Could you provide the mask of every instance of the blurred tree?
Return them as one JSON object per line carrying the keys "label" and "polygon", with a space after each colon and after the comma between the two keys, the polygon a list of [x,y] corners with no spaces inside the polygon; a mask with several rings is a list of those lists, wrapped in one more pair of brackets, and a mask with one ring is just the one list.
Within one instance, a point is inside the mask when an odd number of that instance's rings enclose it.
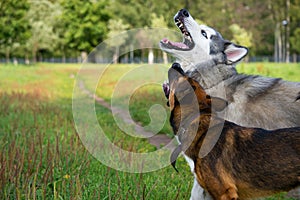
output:
{"label": "blurred tree", "polygon": [[0,3],[0,48],[6,56],[6,62],[9,62],[10,58],[11,51],[16,47],[23,45],[30,36],[30,28],[29,23],[25,16],[29,8],[29,4],[27,0],[2,0]]}
{"label": "blurred tree", "polygon": [[[108,27],[109,31],[108,36],[109,38],[113,38],[113,40],[110,40],[110,44],[109,42],[108,45],[115,48],[115,51],[113,57],[113,61],[115,64],[118,63],[120,46],[121,46],[126,43],[126,41],[128,37],[128,35],[126,35],[124,31],[128,29],[129,27],[129,25],[124,23],[121,19],[116,20],[114,19],[110,19],[108,23]],[[122,34],[123,35],[118,37],[118,36],[121,32]]]}
{"label": "blurred tree", "polygon": [[292,50],[298,54],[300,54],[300,28],[299,28],[295,29],[295,30],[293,34],[290,38],[290,39]]}
{"label": "blurred tree", "polygon": [[[37,53],[40,51],[54,51],[57,46],[59,38],[57,34],[54,30],[54,26],[56,22],[57,16],[61,15],[61,6],[57,3],[53,3],[49,0],[45,0],[41,1],[30,1],[30,8],[27,14],[28,19],[32,28],[31,29],[31,36],[27,42],[26,48],[31,50],[32,54],[33,62],[37,62]],[[42,60],[42,53],[39,53],[40,60]]]}
{"label": "blurred tree", "polygon": [[[166,37],[165,33],[163,30],[168,27],[165,19],[164,16],[158,16],[154,13],[152,13],[151,16],[151,28],[159,28],[163,29],[160,31],[156,31],[155,34],[150,34],[149,37],[152,41],[153,47],[156,43],[157,45],[161,39],[162,40],[165,36]],[[154,55],[153,48],[151,48],[149,49],[148,58],[148,64],[153,64],[154,62]],[[165,64],[168,63],[167,56],[167,55],[164,51],[163,54],[163,59]],[[170,35],[167,37],[171,37]]]}
{"label": "blurred tree", "polygon": [[[62,55],[62,57],[78,55],[79,51],[84,52],[89,52],[94,47],[106,38],[109,31],[108,22],[111,18],[117,22],[121,22],[129,26],[125,28],[163,27],[167,27],[178,31],[174,24],[173,17],[180,8],[188,8],[193,17],[204,22],[218,31],[227,39],[233,38],[237,39],[238,34],[233,33],[230,28],[232,24],[235,24],[248,33],[252,33],[251,50],[251,55],[268,55],[273,53],[278,56],[283,60],[283,57],[288,50],[288,41],[294,43],[298,33],[296,29],[300,27],[300,0],[269,0],[265,1],[249,0],[226,0],[222,1],[212,0],[196,0],[192,1],[186,0],[166,0],[162,2],[161,0],[144,1],[140,0],[89,0],[85,1],[75,0],[45,0],[41,1],[21,0],[0,0],[0,53],[5,54],[8,60],[13,51],[15,55],[28,54],[29,49],[32,53],[34,58],[42,52],[46,53],[50,56],[58,56]],[[139,32],[135,39],[140,43],[148,43],[144,39],[150,39],[145,32]],[[291,44],[291,52],[298,53],[295,44]],[[159,41],[159,32],[150,36]],[[287,20],[288,26],[282,26],[282,20]],[[282,48],[287,44],[286,51]],[[291,40],[287,39],[291,34]],[[164,35],[161,37],[170,37]],[[27,46],[24,47],[25,42]]]}
{"label": "blurred tree", "polygon": [[250,31],[254,37],[255,35],[255,40],[252,41],[252,45],[251,52],[253,53],[257,52],[265,54],[272,53],[273,39],[273,29],[268,28],[273,24],[270,15],[270,11],[268,8],[268,1],[246,0],[239,0],[241,1],[231,0],[220,1],[214,0],[196,0],[192,2],[189,2],[190,11],[194,18],[200,20],[204,22],[209,26],[213,27],[222,34],[224,38],[228,39],[233,38],[233,34],[228,27],[232,24],[236,24],[250,33]]}
{"label": "blurred tree", "polygon": [[109,9],[114,17],[115,18],[122,19],[125,23],[130,25],[132,29],[133,28],[140,28],[145,26],[149,26],[150,20],[149,22],[150,17],[149,8],[145,8],[145,1],[133,0],[118,0],[116,1],[112,1],[109,5]]}
{"label": "blurred tree", "polygon": [[[165,1],[157,0],[154,0],[150,1],[143,1],[146,9],[146,11],[148,11],[150,15],[150,17],[154,15],[151,13],[155,13],[156,16],[159,16],[159,18],[163,17],[164,22],[164,26],[167,25],[166,27],[173,28],[171,29],[176,29],[176,26],[174,26],[174,22],[173,17],[179,10],[183,8],[185,8],[189,9],[185,6],[189,6],[189,3],[187,1],[177,0],[163,0]],[[149,26],[153,24],[153,20],[152,17],[150,21],[148,17],[149,22]]]}
{"label": "blurred tree", "polygon": [[270,24],[274,31],[274,60],[277,62],[281,62],[285,60],[285,53],[286,55],[285,49],[285,45],[286,37],[285,30],[286,26],[283,26],[282,22],[286,19],[286,2],[281,0],[269,0],[269,8],[271,12],[270,15],[272,18],[273,22],[274,23]]}
{"label": "blurred tree", "polygon": [[252,47],[252,34],[251,32],[247,32],[244,28],[242,28],[237,24],[233,24],[229,26],[229,30],[232,32],[233,36],[233,37],[232,41],[240,45],[246,46],[248,48]]}
{"label": "blurred tree", "polygon": [[108,30],[107,23],[110,18],[110,13],[107,8],[108,2],[107,0],[86,0],[88,1],[74,0],[71,1],[67,0],[61,0],[61,4],[63,8],[63,12],[61,18],[61,23],[63,23],[66,28],[64,34],[65,41],[69,48],[86,53],[89,52],[105,39]]}
{"label": "blurred tree", "polygon": [[123,21],[131,26],[131,28],[136,28],[151,27],[151,14],[154,13],[158,16],[164,16],[166,20],[167,25],[171,28],[176,28],[172,25],[174,25],[173,17],[179,9],[184,8],[184,3],[180,0],[163,0],[165,1],[157,0],[148,1],[138,0],[116,0],[110,2],[109,9],[115,18],[119,18],[123,20]]}
{"label": "blurred tree", "polygon": [[154,28],[166,28],[168,27],[165,19],[164,16],[160,15],[159,17],[156,13],[152,13],[151,16],[151,27]]}
{"label": "blurred tree", "polygon": [[293,0],[292,2],[291,0],[290,13],[290,21],[291,35],[290,40],[291,48],[291,52],[293,55],[293,59],[295,63],[297,59],[297,53],[299,56],[300,52],[300,0]]}

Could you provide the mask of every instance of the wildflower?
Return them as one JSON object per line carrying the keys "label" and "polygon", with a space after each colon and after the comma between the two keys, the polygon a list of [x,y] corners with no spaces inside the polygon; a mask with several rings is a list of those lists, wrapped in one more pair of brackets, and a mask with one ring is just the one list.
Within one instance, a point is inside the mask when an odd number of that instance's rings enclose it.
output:
{"label": "wildflower", "polygon": [[63,178],[68,179],[71,177],[69,176],[71,175],[67,174],[63,176]]}

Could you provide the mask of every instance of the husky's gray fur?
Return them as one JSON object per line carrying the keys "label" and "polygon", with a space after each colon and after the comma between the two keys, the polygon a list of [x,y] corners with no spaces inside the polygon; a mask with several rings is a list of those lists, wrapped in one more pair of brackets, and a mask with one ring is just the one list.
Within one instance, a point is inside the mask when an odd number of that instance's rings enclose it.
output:
{"label": "husky's gray fur", "polygon": [[198,81],[210,95],[219,97],[227,100],[229,104],[225,118],[242,126],[255,127],[259,127],[267,129],[274,129],[290,127],[300,126],[300,103],[299,99],[300,83],[294,82],[288,82],[278,78],[270,78],[254,75],[238,74],[233,66],[222,64],[219,64],[207,67],[208,65],[204,66],[196,65],[196,70],[187,71],[188,75]]}
{"label": "husky's gray fur", "polygon": [[[176,45],[178,44],[165,39],[160,42],[161,49],[177,58],[183,69],[188,75],[196,79],[209,95],[222,98],[227,100],[229,104],[223,116],[226,120],[231,121],[245,127],[255,127],[267,129],[275,129],[300,126],[300,82],[288,82],[278,78],[270,78],[261,76],[238,74],[235,68],[235,64],[245,57],[248,52],[247,48],[235,44],[222,38],[221,34],[209,27],[204,25],[198,25],[191,15],[186,10],[182,9],[175,15],[174,20],[176,24],[180,29],[184,36],[183,43],[186,45]],[[192,192],[191,199],[211,199],[210,195],[205,192],[195,180]],[[297,192],[300,198],[299,189]]]}
{"label": "husky's gray fur", "polygon": [[175,22],[182,32],[185,40],[179,45],[166,39],[160,42],[161,49],[175,56],[185,72],[191,77],[197,80],[209,95],[219,97],[227,100],[229,104],[225,118],[242,126],[257,127],[267,129],[273,129],[300,126],[300,82],[288,82],[278,78],[270,78],[261,76],[253,75],[238,74],[235,68],[235,64],[237,63],[247,55],[248,51],[246,47],[240,46],[222,38],[221,34],[208,26],[198,24],[186,10],[182,9],[174,17]]}

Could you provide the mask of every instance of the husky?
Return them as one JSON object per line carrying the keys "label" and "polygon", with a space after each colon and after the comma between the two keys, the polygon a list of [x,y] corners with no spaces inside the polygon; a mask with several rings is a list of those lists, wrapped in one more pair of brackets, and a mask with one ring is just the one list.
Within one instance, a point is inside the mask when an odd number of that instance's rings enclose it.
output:
{"label": "husky", "polygon": [[[221,34],[212,28],[205,25],[199,25],[193,18],[187,10],[181,9],[174,17],[175,23],[183,34],[183,42],[174,42],[165,38],[160,41],[160,48],[164,51],[174,56],[180,64],[184,72],[190,77],[198,81],[208,95],[225,99],[228,103],[227,109],[219,113],[224,119],[242,126],[261,128],[269,130],[300,126],[300,83],[284,81],[280,78],[272,78],[255,75],[238,74],[234,66],[248,54],[248,49],[245,47],[224,39]],[[195,180],[193,189],[191,199],[212,199],[208,196],[204,196],[205,192]]]}
{"label": "husky", "polygon": [[[292,128],[278,129],[270,131],[264,129],[243,127],[228,121],[223,122],[215,115],[215,111],[222,110],[228,106],[227,102],[222,99],[208,96],[198,82],[186,76],[178,63],[174,63],[168,73],[170,88],[169,92],[165,94],[168,98],[169,105],[171,113],[170,118],[170,123],[180,143],[171,156],[171,163],[175,169],[175,162],[178,155],[178,150],[182,151],[186,157],[193,161],[194,175],[200,185],[206,189],[212,197],[217,200],[231,200],[255,198],[269,196],[284,191],[288,191],[300,185],[300,127]],[[207,156],[201,157],[201,151],[210,141],[210,137],[215,134],[219,126],[222,126],[220,136],[216,144]]]}

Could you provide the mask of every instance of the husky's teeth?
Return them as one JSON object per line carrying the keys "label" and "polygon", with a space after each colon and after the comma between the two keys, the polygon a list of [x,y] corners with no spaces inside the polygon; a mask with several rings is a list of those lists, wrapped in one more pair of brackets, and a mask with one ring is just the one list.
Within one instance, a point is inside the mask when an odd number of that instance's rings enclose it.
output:
{"label": "husky's teeth", "polygon": [[191,42],[192,42],[191,37],[189,35],[185,35],[184,38],[190,41]]}
{"label": "husky's teeth", "polygon": [[180,30],[183,36],[183,42],[179,43],[173,43],[165,40],[164,42],[166,43],[170,43],[171,45],[176,46],[179,48],[184,49],[188,49],[192,44],[193,46],[193,40],[190,34],[187,30],[184,23],[180,20],[179,19],[175,19],[175,23],[176,25]]}

